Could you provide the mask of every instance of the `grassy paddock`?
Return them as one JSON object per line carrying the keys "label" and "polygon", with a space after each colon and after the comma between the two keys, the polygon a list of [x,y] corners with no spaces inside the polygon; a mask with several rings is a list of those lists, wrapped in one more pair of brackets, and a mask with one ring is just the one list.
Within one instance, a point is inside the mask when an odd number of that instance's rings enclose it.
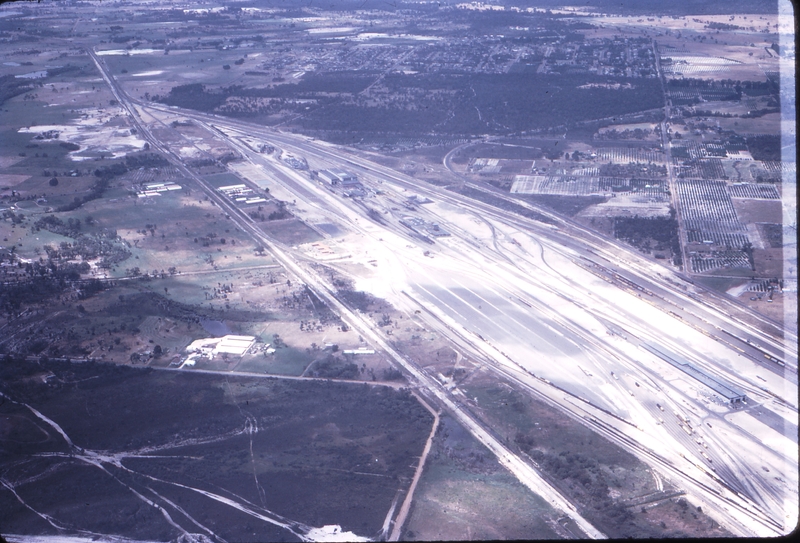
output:
{"label": "grassy paddock", "polygon": [[[132,534],[123,517],[109,510],[130,511],[129,520],[143,506],[131,492],[120,492],[120,482],[146,493],[174,513],[172,507],[145,489],[155,483],[147,476],[159,478],[158,491],[198,519],[212,518],[217,535],[235,541],[284,538],[288,535],[255,518],[243,515],[173,483],[219,493],[241,502],[245,500],[287,518],[315,526],[337,524],[360,535],[376,536],[399,488],[407,487],[433,418],[408,392],[359,384],[287,381],[142,370],[99,364],[5,362],[1,369],[3,393],[33,406],[60,425],[76,445],[84,449],[113,452],[134,451],[142,447],[157,447],[162,458],[125,458],[127,472],[106,463],[105,472],[67,458],[52,459],[57,469],[16,488],[35,508],[59,518],[70,517],[83,529],[108,532],[109,523],[117,531]],[[24,461],[33,451],[66,451],[63,439],[49,427],[42,427],[48,438],[38,443],[7,442],[0,464],[9,480],[20,480],[26,468]],[[4,520],[4,530],[13,533],[36,533],[41,527],[28,515]],[[17,426],[42,423],[32,414],[7,401],[0,409],[5,417],[14,414]],[[137,536],[163,540],[180,534],[160,521],[153,521],[151,531]],[[47,383],[30,377],[43,373],[56,376]],[[241,430],[249,424],[258,426],[258,432],[249,436]],[[182,524],[185,517],[175,514]]]}

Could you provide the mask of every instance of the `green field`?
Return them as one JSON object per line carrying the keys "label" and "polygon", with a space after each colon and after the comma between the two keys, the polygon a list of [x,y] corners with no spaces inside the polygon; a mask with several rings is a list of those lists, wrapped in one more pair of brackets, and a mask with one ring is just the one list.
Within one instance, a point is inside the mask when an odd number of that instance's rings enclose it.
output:
{"label": "green field", "polygon": [[524,486],[500,465],[492,455],[449,417],[443,417],[416,493],[413,507],[403,531],[402,540],[501,540],[560,539],[567,533],[562,530],[554,530],[559,513]]}
{"label": "green field", "polygon": [[[196,521],[228,541],[295,540],[293,533],[216,501],[218,495],[268,517],[315,526],[337,524],[361,536],[376,537],[398,490],[407,487],[433,418],[408,392],[360,384],[287,381],[133,369],[110,365],[55,363],[37,364],[7,361],[0,367],[2,393],[18,403],[6,401],[0,407],[3,426],[0,470],[26,504],[70,526],[63,535],[85,530],[160,540],[173,539],[181,534],[135,494],[143,495],[165,508],[182,527],[197,532]],[[52,528],[5,490],[0,491],[4,533],[27,534],[52,533]],[[72,450],[54,428],[36,417],[22,402],[37,409],[60,426],[75,446]],[[119,457],[119,462],[91,460],[92,450]],[[31,469],[43,472],[43,476],[27,479]],[[46,383],[35,377],[42,374],[55,375]]]}

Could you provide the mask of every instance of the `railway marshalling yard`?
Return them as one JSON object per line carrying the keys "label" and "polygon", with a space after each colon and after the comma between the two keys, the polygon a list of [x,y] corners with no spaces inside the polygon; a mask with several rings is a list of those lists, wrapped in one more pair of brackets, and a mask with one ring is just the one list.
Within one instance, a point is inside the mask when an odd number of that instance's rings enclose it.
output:
{"label": "railway marshalling yard", "polygon": [[[754,159],[734,136],[720,143],[696,110],[731,107],[730,100],[694,102],[684,115],[685,90],[669,86],[681,64],[684,73],[718,75],[728,69],[775,71],[781,59],[762,46],[750,65],[746,50],[732,62],[712,62],[712,45],[691,43],[672,29],[653,44],[655,77],[664,77],[666,105],[662,122],[630,118],[583,139],[541,134],[513,142],[493,138],[452,145],[436,155],[347,147],[229,116],[168,105],[146,98],[194,75],[171,65],[176,59],[229,53],[152,49],[119,50],[80,36],[47,52],[17,52],[14,62],[32,73],[68,58],[73,68],[7,102],[2,121],[14,153],[3,154],[4,210],[4,286],[20,286],[4,299],[5,402],[2,439],[10,445],[0,498],[16,514],[7,537],[22,541],[37,534],[112,534],[164,540],[182,535],[224,540],[367,538],[400,539],[662,535],[776,535],[790,532],[797,523],[797,334],[784,326],[780,298],[784,243],[775,246],[775,214],[789,189],[775,180],[790,164]],[[117,519],[107,525],[43,498],[42,481],[69,481],[78,466],[115,476],[120,487],[97,486],[155,526],[150,532]],[[128,366],[118,377],[133,390],[169,390],[186,409],[186,422],[147,431],[135,423],[138,409],[150,416],[165,398],[129,399],[109,368],[88,359]],[[649,250],[626,245],[614,236],[634,216],[677,221],[680,246]],[[227,335],[253,337],[248,349],[185,361],[193,340]],[[136,431],[96,439],[89,421],[105,425],[98,398]],[[771,94],[744,90],[738,106],[766,110]],[[301,402],[288,430],[280,421],[286,414],[270,398]],[[591,197],[569,212],[538,197]],[[707,287],[713,279],[738,296],[744,294],[762,313]],[[348,172],[359,184],[329,183],[322,172]],[[88,414],[70,418],[58,409],[59,395]],[[371,503],[363,514],[331,497],[343,490],[354,503]],[[329,34],[352,32],[329,17],[318,24]],[[615,35],[610,20],[597,21],[598,40]],[[745,37],[729,29],[727,59]],[[228,68],[213,73],[235,73],[242,52],[231,50]],[[643,37],[643,26],[626,17],[626,35]],[[203,406],[226,406],[207,426]],[[225,511],[235,512],[239,532],[225,523]],[[541,61],[547,74],[564,55]],[[640,141],[612,139],[639,129]],[[58,278],[62,290],[35,276]],[[381,408],[368,414],[362,398]],[[32,302],[25,285],[38,285]],[[765,114],[740,123],[764,123]],[[64,503],[84,499],[80,489]]]}

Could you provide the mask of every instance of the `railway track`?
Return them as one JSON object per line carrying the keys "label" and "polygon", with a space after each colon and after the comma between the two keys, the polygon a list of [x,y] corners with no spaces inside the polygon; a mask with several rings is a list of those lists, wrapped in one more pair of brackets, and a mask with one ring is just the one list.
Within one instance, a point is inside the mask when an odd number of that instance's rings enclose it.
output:
{"label": "railway track", "polygon": [[[112,80],[104,74],[120,102],[126,106],[152,147],[161,150],[173,159],[180,171],[190,179],[224,210],[236,225],[269,250],[284,267],[302,280],[322,299],[366,337],[389,353],[408,375],[419,391],[432,401],[448,409],[516,475],[535,492],[543,493],[552,504],[572,517],[589,534],[599,538],[603,536],[582,518],[568,501],[543,480],[538,472],[508,449],[486,425],[477,420],[467,407],[411,361],[404,358],[391,347],[366,318],[349,310],[335,295],[335,290],[309,268],[310,260],[266,236],[244,212],[219,194],[201,178],[183,166],[179,157],[158,143],[136,117],[136,109],[121,90],[116,89]],[[299,154],[317,157],[321,160],[343,162],[390,182],[394,186],[412,190],[418,194],[467,209],[498,222],[540,235],[548,249],[570,258],[572,253],[558,246],[575,229],[554,215],[555,226],[541,223],[438,189],[422,186],[398,173],[351,154],[344,158],[323,146],[304,143],[296,136],[288,136],[254,128],[253,133],[262,134],[265,139],[288,146]],[[628,427],[637,428],[636,424],[559,387],[525,369],[500,349],[493,346],[479,334],[474,334],[487,345],[479,345],[452,324],[442,321],[441,326],[447,330],[447,336],[471,345],[474,352],[484,353],[483,359],[489,360],[495,370],[534,391],[528,379],[533,378],[573,399],[575,404],[579,402]],[[646,297],[666,301],[662,295],[611,269],[611,281]],[[578,337],[587,337],[585,333],[527,295],[519,298],[526,307],[552,316],[561,326]],[[584,251],[611,262],[618,257],[617,249],[600,240],[595,245],[581,246]],[[655,454],[616,428],[607,432],[618,442],[642,455]],[[185,116],[195,118],[216,128],[224,122],[207,115],[181,112]],[[500,256],[508,260],[498,246],[495,233],[493,251],[478,244],[478,251],[494,258]],[[646,271],[645,263],[636,261],[627,272],[641,278]],[[332,213],[342,213],[345,221],[352,210],[339,202]],[[674,294],[675,288],[663,281],[654,288]],[[284,178],[284,183],[309,183],[295,175]],[[708,311],[703,305],[692,300],[699,311]],[[228,142],[232,137],[224,131],[219,132]],[[169,108],[154,107],[161,111],[177,112]],[[771,531],[776,527],[758,520]],[[753,519],[759,519],[757,511],[749,514]],[[242,123],[224,121],[231,127]],[[361,234],[369,231],[354,226]],[[651,286],[654,282],[649,279],[642,282]],[[706,492],[706,486],[699,486],[698,491]],[[686,300],[692,299],[682,293],[677,293]],[[745,534],[747,530],[742,524],[739,528]],[[582,234],[581,243],[589,243]],[[100,61],[95,58],[99,68],[103,71]]]}

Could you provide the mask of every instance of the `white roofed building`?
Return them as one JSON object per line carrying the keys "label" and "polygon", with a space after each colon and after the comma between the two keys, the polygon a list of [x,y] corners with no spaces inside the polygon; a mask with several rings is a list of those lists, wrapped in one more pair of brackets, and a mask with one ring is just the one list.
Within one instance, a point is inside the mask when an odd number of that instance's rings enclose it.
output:
{"label": "white roofed building", "polygon": [[359,184],[357,176],[349,172],[342,170],[322,170],[318,173],[318,177],[325,182],[331,185],[353,186]]}

